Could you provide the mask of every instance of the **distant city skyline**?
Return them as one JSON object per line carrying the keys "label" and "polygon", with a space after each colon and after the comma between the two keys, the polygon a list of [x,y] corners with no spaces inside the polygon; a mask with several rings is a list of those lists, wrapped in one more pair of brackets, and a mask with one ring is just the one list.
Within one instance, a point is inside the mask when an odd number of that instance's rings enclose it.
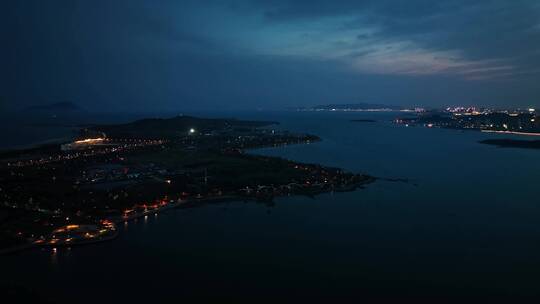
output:
{"label": "distant city skyline", "polygon": [[89,110],[125,111],[153,111],[267,109],[271,110],[327,104],[375,103],[402,106],[443,107],[447,106],[540,107],[540,3],[534,0],[500,1],[430,1],[422,0],[400,1],[324,1],[320,0],[228,1],[136,1],[30,0],[5,2],[0,11],[1,32],[5,42],[0,51],[0,62],[4,71],[1,76],[0,109],[20,109],[29,106],[69,101]]}

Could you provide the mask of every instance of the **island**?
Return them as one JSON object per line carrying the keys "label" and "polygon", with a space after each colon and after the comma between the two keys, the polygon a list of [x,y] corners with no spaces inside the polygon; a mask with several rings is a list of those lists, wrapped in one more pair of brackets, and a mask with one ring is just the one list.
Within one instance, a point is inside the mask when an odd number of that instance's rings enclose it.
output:
{"label": "island", "polygon": [[507,139],[489,139],[485,140],[479,141],[480,143],[490,145],[494,145],[498,147],[507,148],[515,148],[536,149],[540,149],[540,140],[527,140]]}
{"label": "island", "polygon": [[270,204],[277,195],[306,195],[311,196],[330,191],[351,191],[376,180],[371,175],[346,172],[340,169],[247,153],[249,149],[297,144],[307,144],[321,140],[317,136],[276,130],[276,122],[227,119],[207,119],[188,116],[179,116],[166,119],[144,119],[125,124],[85,126],[73,141],[21,150],[0,152],[0,249],[5,252],[37,246],[73,246],[114,239],[118,232],[116,227],[119,223],[173,208],[185,208],[232,200],[248,200]]}

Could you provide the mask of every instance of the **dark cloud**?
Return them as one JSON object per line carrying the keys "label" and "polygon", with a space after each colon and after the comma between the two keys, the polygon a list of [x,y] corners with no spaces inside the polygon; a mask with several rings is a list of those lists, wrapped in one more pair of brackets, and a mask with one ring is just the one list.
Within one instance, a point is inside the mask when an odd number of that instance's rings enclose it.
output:
{"label": "dark cloud", "polygon": [[6,107],[73,99],[87,107],[117,109],[276,108],[324,102],[354,102],[358,101],[434,105],[465,103],[538,105],[540,65],[540,8],[535,0],[451,1],[412,0],[406,1],[375,0],[357,1],[290,0],[250,1],[150,1],[14,0],[1,3],[0,17],[3,46],[0,50],[0,62],[4,71],[1,77],[0,102]]}
{"label": "dark cloud", "polygon": [[[397,38],[411,40],[434,49],[456,49],[463,50],[474,57],[514,57],[538,51],[540,44],[540,6],[537,0],[525,0],[507,1],[503,0],[485,1],[470,1],[466,0],[448,1],[415,0],[407,1],[380,0],[376,1],[325,1],[321,0],[307,1],[285,1],[275,1],[266,10],[266,18],[273,22],[290,22],[335,16],[358,16],[357,22],[349,21],[345,23],[345,28],[359,28],[369,25],[381,26],[379,35],[387,39]],[[357,37],[366,38],[369,36],[364,34]]]}

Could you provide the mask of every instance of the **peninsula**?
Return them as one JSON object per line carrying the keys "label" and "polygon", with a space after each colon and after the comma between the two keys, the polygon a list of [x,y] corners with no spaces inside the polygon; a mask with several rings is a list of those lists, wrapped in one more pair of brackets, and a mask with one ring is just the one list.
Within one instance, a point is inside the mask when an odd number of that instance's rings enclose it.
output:
{"label": "peninsula", "polygon": [[112,239],[117,235],[116,224],[125,221],[175,207],[191,207],[210,202],[229,200],[253,200],[270,203],[275,196],[294,194],[311,195],[332,191],[351,191],[376,179],[371,176],[346,172],[340,169],[295,162],[280,158],[246,154],[247,149],[314,142],[320,140],[316,135],[296,134],[271,128],[277,123],[269,121],[250,121],[231,119],[206,119],[187,116],[179,116],[168,119],[145,119],[126,124],[89,126],[80,130],[80,135],[71,142],[0,153],[0,250],[25,248],[31,246],[70,246]]}

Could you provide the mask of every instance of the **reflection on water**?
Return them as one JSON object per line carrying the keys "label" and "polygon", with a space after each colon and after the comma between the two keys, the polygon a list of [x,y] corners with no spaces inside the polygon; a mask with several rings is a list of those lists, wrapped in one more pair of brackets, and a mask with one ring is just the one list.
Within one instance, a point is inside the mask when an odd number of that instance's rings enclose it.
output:
{"label": "reflection on water", "polygon": [[57,248],[52,248],[50,251],[50,257],[51,265],[53,266],[57,266],[58,264],[58,252]]}

